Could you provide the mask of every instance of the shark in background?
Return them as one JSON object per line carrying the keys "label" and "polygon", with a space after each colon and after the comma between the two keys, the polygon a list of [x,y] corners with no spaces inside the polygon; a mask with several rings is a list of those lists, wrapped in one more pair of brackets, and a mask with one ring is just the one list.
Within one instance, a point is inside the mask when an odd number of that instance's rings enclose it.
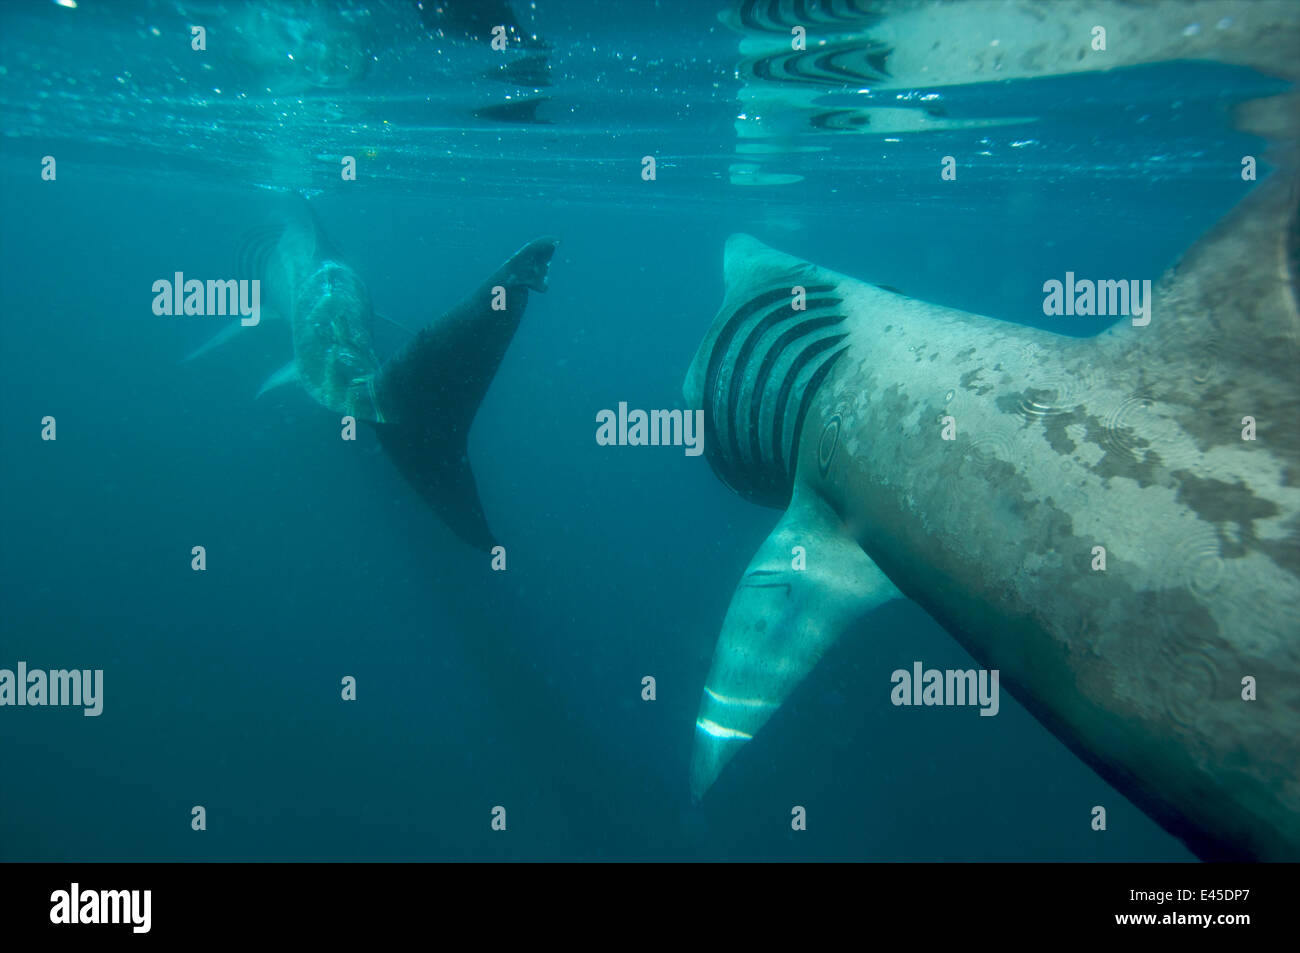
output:
{"label": "shark in background", "polygon": [[[945,628],[1041,722],[1097,772],[1205,860],[1300,860],[1300,315],[1300,96],[1290,91],[1238,107],[1235,126],[1266,137],[1273,172],[1162,276],[1146,327],[1124,319],[1094,338],[1071,338],[925,302],[818,267],[736,234],[725,246],[725,299],[685,378],[687,405],[705,411],[706,455],[719,478],[744,498],[785,512],[744,572],[726,612],[699,708],[690,772],[691,795],[699,800],[839,638],[891,599],[910,598]],[[932,52],[914,43],[909,56],[858,61],[902,64],[947,81],[995,79],[1000,71],[1067,69],[1076,27],[1113,15],[1153,42],[1130,49],[1126,57],[1202,55],[1250,65],[1295,82],[1300,8],[1269,3],[974,4],[944,6],[930,30],[943,33]],[[933,4],[886,2],[821,4],[821,13],[871,16],[873,37],[892,38],[882,14],[918,17]],[[740,3],[740,23],[789,42],[789,1]],[[1010,15],[1025,23],[995,51],[979,40]],[[797,68],[833,73],[837,60],[810,55]],[[793,309],[795,288],[806,292],[806,310]],[[806,569],[795,568],[793,548],[806,550]]]}
{"label": "shark in background", "polygon": [[[322,408],[369,423],[393,463],[419,495],[464,542],[485,552],[496,542],[484,515],[468,455],[469,428],[525,312],[530,292],[545,292],[556,239],[540,238],[525,245],[467,295],[411,337],[397,352],[383,362],[376,354],[371,331],[375,316],[368,288],[327,235],[313,206],[301,196],[283,222],[255,228],[240,246],[239,277],[261,281],[264,321],[289,325],[293,358],[265,382],[257,396],[279,386],[298,385]],[[234,322],[185,359],[192,360],[249,330]]]}

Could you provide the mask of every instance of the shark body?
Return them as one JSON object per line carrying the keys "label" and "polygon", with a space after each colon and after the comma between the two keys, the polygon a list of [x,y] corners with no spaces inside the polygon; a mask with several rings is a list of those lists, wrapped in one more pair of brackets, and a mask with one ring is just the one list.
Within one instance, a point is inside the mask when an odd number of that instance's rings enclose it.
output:
{"label": "shark body", "polygon": [[[691,792],[699,798],[841,634],[884,602],[906,596],[924,608],[1044,724],[1115,786],[1205,858],[1300,858],[1300,332],[1296,304],[1298,183],[1293,170],[1279,170],[1188,252],[1158,285],[1149,326],[1124,319],[1096,338],[1076,339],[934,305],[828,271],[737,234],[725,248],[726,299],[686,376],[687,405],[705,410],[706,453],[716,473],[742,496],[786,512],[749,565],[727,611],[701,703],[691,767]],[[1245,700],[1245,679],[1268,691]],[[1243,439],[1247,417],[1259,427],[1256,439]],[[806,568],[795,567],[794,547],[804,547]],[[795,289],[804,291],[804,311],[793,308]],[[1097,547],[1105,547],[1105,570],[1097,570]]]}

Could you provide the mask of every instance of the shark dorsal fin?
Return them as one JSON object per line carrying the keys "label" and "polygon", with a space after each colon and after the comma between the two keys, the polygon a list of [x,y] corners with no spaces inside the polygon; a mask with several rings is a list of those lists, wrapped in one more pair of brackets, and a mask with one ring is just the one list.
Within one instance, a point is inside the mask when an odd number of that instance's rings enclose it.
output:
{"label": "shark dorsal fin", "polygon": [[1300,177],[1277,172],[1255,187],[1234,209],[1203,236],[1163,276],[1157,289],[1157,307],[1150,330],[1151,343],[1167,355],[1198,347],[1206,339],[1214,342],[1219,362],[1239,364],[1255,373],[1293,373],[1297,342],[1300,338],[1295,292],[1297,205],[1300,201]]}
{"label": "shark dorsal fin", "polygon": [[1197,434],[1203,446],[1237,443],[1248,416],[1267,435],[1260,447],[1284,460],[1284,465],[1300,468],[1300,420],[1295,401],[1296,368],[1300,365],[1300,325],[1296,296],[1296,233],[1300,178],[1278,172],[1254,188],[1233,210],[1203,236],[1164,275],[1155,288],[1148,327],[1134,327],[1124,318],[1100,336],[1107,362],[1133,362],[1135,386],[1142,395],[1178,408],[1181,427]]}

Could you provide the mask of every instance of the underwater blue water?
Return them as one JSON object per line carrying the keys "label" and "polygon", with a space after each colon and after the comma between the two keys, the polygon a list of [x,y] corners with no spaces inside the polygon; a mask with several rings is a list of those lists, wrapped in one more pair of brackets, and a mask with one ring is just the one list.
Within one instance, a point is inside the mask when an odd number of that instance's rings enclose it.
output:
{"label": "underwater blue water", "polygon": [[[1240,68],[1189,63],[958,89],[947,96],[951,115],[1038,117],[1024,124],[903,135],[827,137],[825,151],[784,158],[803,180],[784,186],[735,185],[736,42],[708,3],[536,2],[537,27],[553,46],[545,125],[492,122],[466,112],[495,96],[469,52],[434,56],[409,24],[354,87],[238,98],[193,60],[184,25],[197,14],[165,2],[3,7],[0,202],[0,666],[104,668],[105,713],[25,708],[0,711],[0,858],[14,860],[694,859],[1181,860],[1189,851],[1121,797],[1004,693],[1000,716],[890,706],[888,673],[917,659],[940,668],[974,667],[969,656],[915,605],[893,603],[853,630],[696,807],[686,778],[699,693],[733,586],[778,514],[742,501],[681,448],[598,447],[594,414],[606,407],[681,408],[681,379],[722,298],[722,243],[742,230],[796,256],[942,304],[1077,335],[1106,325],[1043,317],[1041,282],[1064,274],[1156,277],[1245,192],[1236,165],[1261,144],[1230,129],[1230,107],[1279,85]],[[474,424],[469,450],[490,524],[508,543],[509,571],[492,574],[410,491],[373,440],[339,441],[337,419],[292,387],[253,397],[278,362],[240,345],[182,364],[217,319],[154,316],[150,286],[158,277],[230,275],[238,240],[288,187],[309,190],[326,227],[369,286],[377,311],[412,328],[434,317],[530,237],[559,236],[549,292],[535,296]],[[1107,837],[1079,822],[1094,804],[1109,805]],[[364,155],[357,182],[338,181],[338,155]],[[957,183],[936,174],[944,154],[963,156]],[[808,831],[790,831],[790,804],[809,805]],[[404,339],[383,324],[374,331],[382,355]],[[207,547],[207,572],[190,571],[191,546]],[[492,806],[509,810],[506,834],[489,829]],[[357,677],[358,701],[340,701],[342,676]],[[371,4],[372,20],[402,17],[398,5]],[[657,181],[640,179],[643,155],[659,157]],[[39,439],[44,415],[58,419],[57,442]],[[194,804],[207,807],[208,830],[190,830]],[[657,678],[658,700],[641,701],[642,676]],[[39,176],[45,154],[58,157],[57,181]]]}

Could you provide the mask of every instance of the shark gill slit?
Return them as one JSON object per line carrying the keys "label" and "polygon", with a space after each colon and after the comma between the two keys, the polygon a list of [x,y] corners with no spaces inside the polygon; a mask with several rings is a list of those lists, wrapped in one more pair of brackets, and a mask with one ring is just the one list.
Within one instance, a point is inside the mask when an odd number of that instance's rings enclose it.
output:
{"label": "shark gill slit", "polygon": [[[706,456],[719,479],[743,497],[747,495],[740,487],[733,485],[725,456],[719,455],[730,439],[730,430],[724,430],[731,422],[724,408],[719,408],[718,402],[727,395],[719,393],[718,384],[724,365],[731,366],[726,358],[737,332],[755,313],[776,303],[790,300],[790,288],[782,286],[768,291],[754,297],[739,307],[718,333],[711,348],[702,400],[706,412],[705,433]],[[806,289],[808,293],[819,293],[831,290],[830,285],[820,285]],[[733,367],[727,377],[727,388],[733,387],[737,370]]]}
{"label": "shark gill slit", "polygon": [[[786,475],[787,492],[792,490],[798,447],[809,404],[818,389],[837,361],[849,349],[847,344],[826,357],[804,384],[799,406],[795,416],[788,454],[782,459],[780,442],[775,443],[776,467]],[[782,386],[777,407],[781,417],[774,422],[774,438],[779,439],[784,423],[785,400],[795,377],[814,357],[845,339],[848,334],[841,334],[816,341],[806,347],[796,360],[795,367]]]}
{"label": "shark gill slit", "polygon": [[[789,343],[811,332],[842,320],[842,316],[815,318],[805,317],[805,312],[793,312],[786,304],[756,324],[745,340],[735,364],[737,368],[748,368],[754,350],[766,332],[781,321],[792,320],[798,322],[788,329],[767,349],[754,377],[749,410],[749,457],[746,462],[750,464],[762,459],[760,440],[761,427],[760,416],[764,397],[767,392],[766,383],[778,358]],[[733,423],[739,420],[738,405],[740,398],[739,388],[730,388],[727,419]],[[810,304],[810,311],[820,310],[827,305],[840,303],[840,299],[814,299]],[[744,456],[734,428],[731,433],[733,458]]]}
{"label": "shark gill slit", "polygon": [[240,279],[264,279],[268,263],[285,231],[285,226],[280,224],[268,224],[255,227],[244,233],[239,242],[236,252],[236,277]]}
{"label": "shark gill slit", "polygon": [[[706,454],[717,476],[740,495],[765,505],[780,507],[787,505],[793,488],[792,461],[812,390],[819,385],[840,353],[832,355],[805,377],[806,368],[818,356],[845,337],[825,334],[845,318],[828,310],[841,302],[838,298],[815,298],[833,286],[818,285],[806,289],[812,309],[796,312],[789,308],[789,291],[785,286],[759,294],[738,308],[720,331],[711,347],[704,394],[706,417]],[[771,334],[785,319],[796,322],[773,339]],[[764,414],[771,414],[772,428],[763,427]],[[799,402],[789,426],[791,400]],[[764,446],[764,432],[771,433],[770,446]],[[801,350],[795,351],[796,343],[809,342]],[[784,438],[788,425],[792,432],[788,442]]]}

